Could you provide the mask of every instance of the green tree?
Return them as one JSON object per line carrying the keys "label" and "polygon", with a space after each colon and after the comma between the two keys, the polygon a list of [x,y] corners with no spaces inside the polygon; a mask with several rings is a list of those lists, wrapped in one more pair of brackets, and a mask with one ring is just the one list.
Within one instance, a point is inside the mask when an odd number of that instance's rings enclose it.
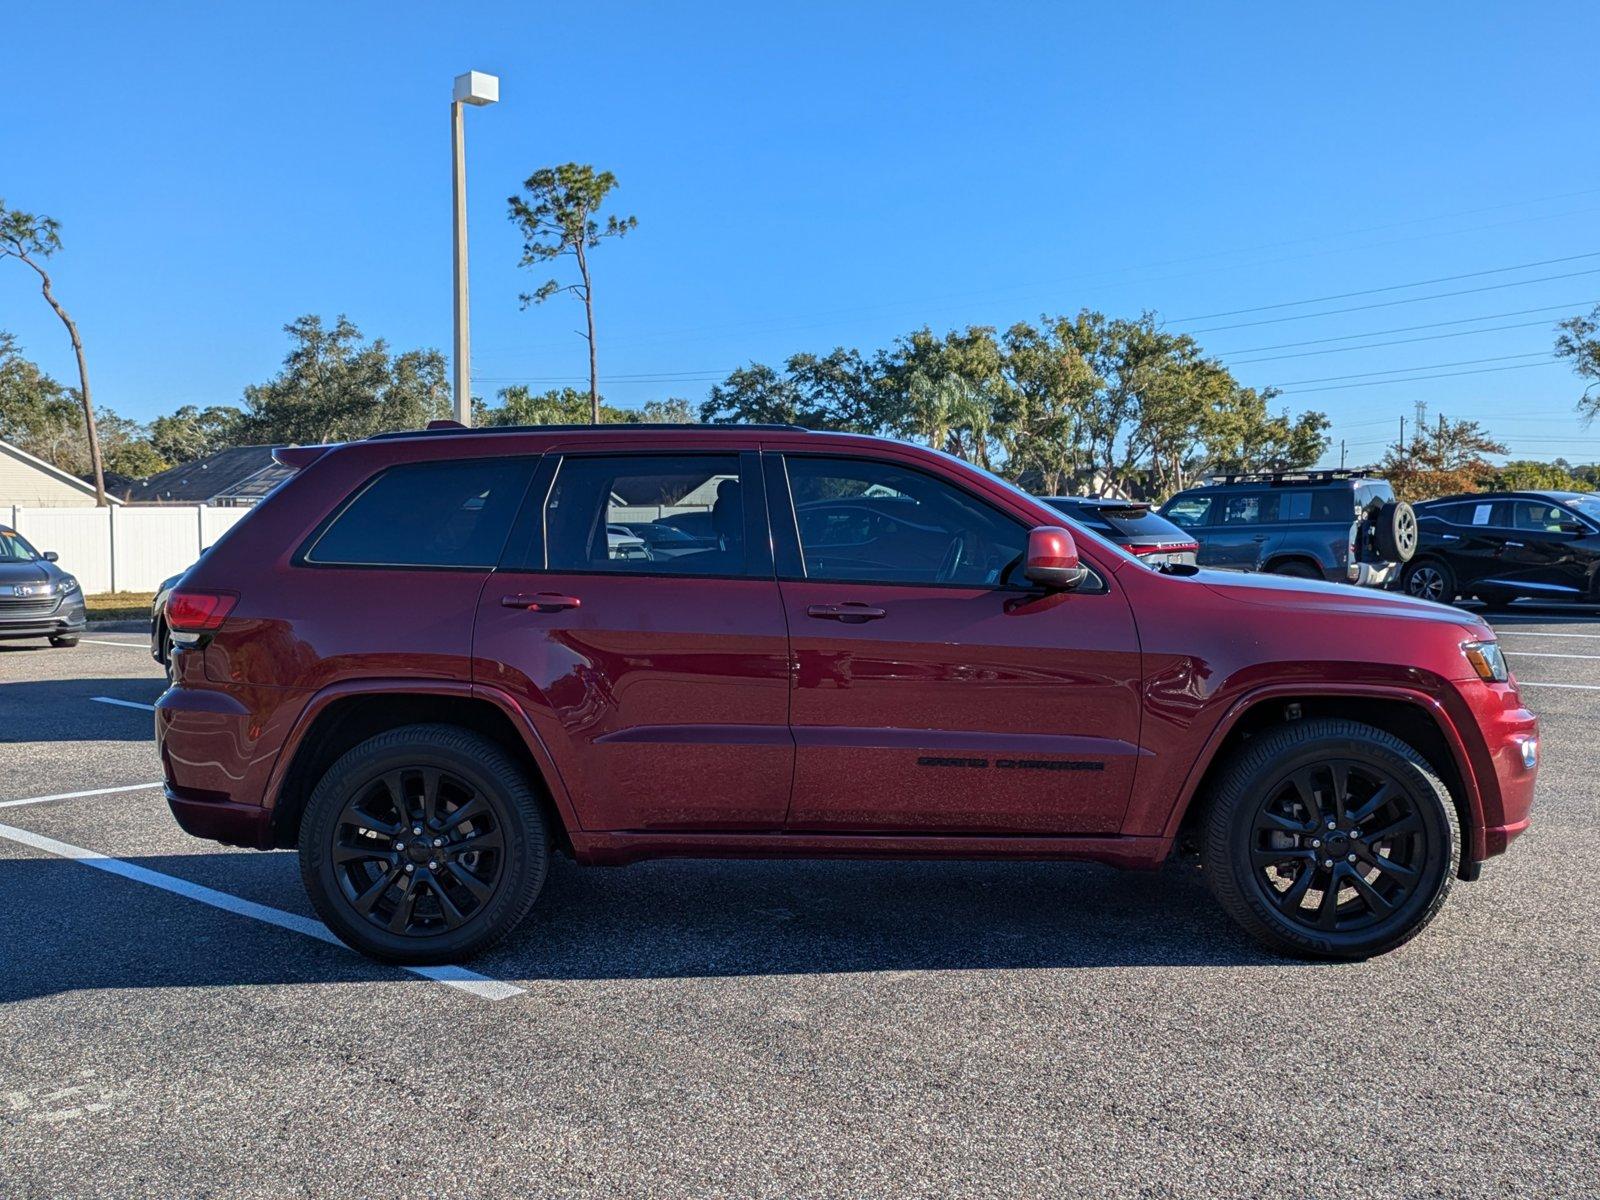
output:
{"label": "green tree", "polygon": [[1578,403],[1578,409],[1586,421],[1591,421],[1600,411],[1600,342],[1600,304],[1588,314],[1576,316],[1562,322],[1557,327],[1562,331],[1555,345],[1555,353],[1558,358],[1570,360],[1573,369],[1580,378],[1588,381]]}
{"label": "green tree", "polygon": [[1079,444],[1080,420],[1101,383],[1086,358],[1080,327],[1080,318],[1044,317],[1039,329],[1024,321],[1012,326],[1003,337],[1006,386],[1000,394],[992,429],[1005,454],[1007,469],[1014,478],[1037,477],[1039,489],[1046,495],[1060,495],[1079,467],[1082,456]]}
{"label": "green tree", "polygon": [[567,291],[584,301],[589,359],[591,421],[601,422],[590,253],[605,237],[620,237],[638,226],[636,217],[609,215],[602,225],[598,213],[617,181],[611,171],[597,173],[591,165],[569,163],[536,171],[523,182],[523,193],[508,198],[510,220],[518,227],[524,240],[520,266],[530,267],[566,256],[574,257],[580,280],[566,285],[552,278],[521,298],[523,308]]}
{"label": "green tree", "polygon": [[1595,491],[1595,480],[1574,473],[1565,461],[1559,459],[1553,462],[1522,460],[1508,462],[1495,474],[1494,490],[1538,490]]}
{"label": "green tree", "polygon": [[643,407],[641,417],[644,422],[655,424],[688,424],[695,423],[697,419],[692,402],[684,398],[670,397],[663,400],[648,401]]}
{"label": "green tree", "polygon": [[732,371],[726,379],[711,388],[708,399],[700,406],[700,419],[713,424],[762,423],[793,424],[814,429],[856,432],[878,432],[883,425],[881,381],[876,367],[855,350],[838,347],[824,356],[800,352],[786,359],[782,372],[760,362]]}
{"label": "green tree", "polygon": [[33,455],[69,471],[74,469],[71,452],[82,439],[81,411],[74,393],[47,374],[22,354],[13,335],[0,330],[0,437]]}
{"label": "green tree", "polygon": [[[13,336],[0,331],[0,437],[70,474],[88,476],[92,463],[82,412],[76,393],[47,375],[21,353]],[[170,464],[154,449],[143,426],[102,407],[96,422],[105,470],[139,478],[164,469]]]}
{"label": "green tree", "polygon": [[474,423],[487,426],[528,426],[597,423],[624,423],[638,420],[637,414],[601,402],[599,422],[594,422],[591,396],[570,386],[536,393],[524,385],[514,385],[498,391],[498,405],[479,409]]}
{"label": "green tree", "polygon": [[1203,426],[1207,469],[1226,472],[1303,470],[1312,466],[1327,451],[1329,420],[1323,412],[1309,411],[1292,418],[1287,410],[1273,417],[1267,407],[1277,394],[1272,388],[1261,391],[1236,385],[1229,379],[1228,395],[1213,406]]}
{"label": "green tree", "polygon": [[51,218],[9,209],[0,198],[0,258],[12,257],[31,268],[39,277],[42,294],[66,329],[76,357],[79,379],[78,398],[83,410],[87,445],[98,506],[107,505],[99,439],[87,372],[86,359],[78,327],[54,294],[52,279],[41,263],[61,249],[58,222]]}
{"label": "green tree", "polygon": [[765,364],[751,362],[749,366],[734,369],[722,383],[714,384],[700,410],[701,421],[718,424],[797,424],[812,428],[826,428],[826,414],[812,407],[793,378]]}
{"label": "green tree", "polygon": [[245,414],[237,430],[242,439],[259,443],[300,444],[357,439],[381,432],[421,427],[431,420],[449,417],[452,410],[444,357],[434,349],[417,349],[392,356],[383,338],[365,342],[358,328],[342,314],[331,328],[325,328],[320,317],[308,314],[283,327],[292,342],[280,373],[267,383],[244,389]]}
{"label": "green tree", "polygon": [[171,414],[158,417],[149,425],[149,438],[153,448],[160,457],[174,465],[195,461],[237,443],[244,415],[238,408],[230,405],[211,405],[203,409],[193,405],[183,405]]}

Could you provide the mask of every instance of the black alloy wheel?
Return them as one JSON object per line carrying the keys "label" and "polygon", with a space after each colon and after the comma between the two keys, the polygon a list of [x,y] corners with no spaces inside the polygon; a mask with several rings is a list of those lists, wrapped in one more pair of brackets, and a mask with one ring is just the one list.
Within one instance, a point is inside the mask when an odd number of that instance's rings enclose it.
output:
{"label": "black alloy wheel", "polygon": [[361,743],[339,758],[316,785],[302,818],[299,841],[302,878],[318,914],[341,939],[367,955],[387,961],[422,964],[458,961],[500,940],[524,918],[541,889],[548,862],[548,832],[542,808],[526,770],[493,741],[467,729],[449,725],[413,725],[394,729]]}
{"label": "black alloy wheel", "polygon": [[1411,596],[1448,604],[1455,598],[1455,585],[1453,575],[1448,566],[1434,559],[1427,559],[1408,564],[1403,579],[1404,591]]}
{"label": "black alloy wheel", "polygon": [[469,781],[434,766],[386,771],[353,793],[337,817],[331,857],[341,893],[354,912],[375,928],[410,937],[425,937],[459,928],[482,910],[504,879],[505,834],[492,806]]}
{"label": "black alloy wheel", "polygon": [[1412,747],[1386,731],[1352,721],[1327,718],[1297,721],[1273,728],[1246,741],[1224,767],[1204,817],[1201,856],[1207,880],[1222,906],[1248,931],[1273,949],[1314,957],[1356,960],[1393,949],[1417,934],[1439,912],[1457,869],[1461,843],[1456,806],[1434,768]]}
{"label": "black alloy wheel", "polygon": [[1266,794],[1256,812],[1250,846],[1252,879],[1265,899],[1289,922],[1324,933],[1344,933],[1370,928],[1403,907],[1419,882],[1426,855],[1426,835],[1415,803],[1398,779],[1367,762],[1336,759],[1293,771]]}

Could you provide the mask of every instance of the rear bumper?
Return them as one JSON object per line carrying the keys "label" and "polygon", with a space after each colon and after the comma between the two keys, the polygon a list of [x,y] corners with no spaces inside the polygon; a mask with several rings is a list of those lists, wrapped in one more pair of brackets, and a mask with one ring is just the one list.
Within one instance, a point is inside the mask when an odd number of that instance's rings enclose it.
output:
{"label": "rear bumper", "polygon": [[[256,712],[231,691],[181,682],[168,688],[155,703],[155,731],[169,805],[180,826],[191,834],[235,845],[267,849],[271,844],[272,807],[267,800],[267,786],[289,723],[304,704],[291,693],[246,694]],[[199,664],[187,664],[191,674]]]}
{"label": "rear bumper", "polygon": [[256,849],[268,849],[272,845],[268,810],[257,806],[234,803],[220,798],[198,798],[181,794],[169,784],[164,790],[169,807],[178,825],[188,834],[230,845]]}
{"label": "rear bumper", "polygon": [[1401,570],[1401,565],[1397,563],[1377,563],[1353,562],[1347,568],[1348,580],[1358,586],[1385,587],[1397,580]]}

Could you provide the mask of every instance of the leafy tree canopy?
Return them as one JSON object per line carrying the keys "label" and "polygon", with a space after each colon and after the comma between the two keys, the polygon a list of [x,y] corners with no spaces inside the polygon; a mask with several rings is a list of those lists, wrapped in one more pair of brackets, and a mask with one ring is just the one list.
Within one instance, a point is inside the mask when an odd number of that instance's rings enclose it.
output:
{"label": "leafy tree canopy", "polygon": [[1586,420],[1592,420],[1600,411],[1600,304],[1589,313],[1574,317],[1560,323],[1558,327],[1561,331],[1556,343],[1555,351],[1558,358],[1569,360],[1576,374],[1582,379],[1588,381],[1578,403],[1578,409]]}
{"label": "leafy tree canopy", "polygon": [[1485,456],[1505,453],[1506,447],[1488,434],[1477,421],[1440,419],[1430,423],[1426,405],[1418,401],[1411,433],[1405,444],[1391,447],[1379,465],[1380,473],[1391,482],[1398,498],[1413,501],[1443,495],[1474,492],[1493,485],[1497,470]]}
{"label": "leafy tree canopy", "polygon": [[434,349],[415,349],[392,355],[384,339],[364,340],[358,328],[343,314],[327,329],[318,315],[304,315],[284,327],[292,342],[279,374],[269,382],[244,389],[245,414],[232,431],[244,443],[301,444],[357,439],[381,432],[422,427],[430,420],[447,418],[453,412],[444,356]]}

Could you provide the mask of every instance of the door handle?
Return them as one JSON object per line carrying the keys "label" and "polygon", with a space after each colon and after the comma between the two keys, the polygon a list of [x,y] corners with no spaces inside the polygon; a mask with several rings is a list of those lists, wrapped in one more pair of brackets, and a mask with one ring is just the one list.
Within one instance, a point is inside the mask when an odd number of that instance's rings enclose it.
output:
{"label": "door handle", "polygon": [[513,594],[502,596],[501,605],[505,607],[544,612],[552,612],[579,608],[582,602],[578,597],[551,592],[545,592],[534,594]]}
{"label": "door handle", "polygon": [[883,618],[887,616],[886,610],[857,602],[847,602],[842,604],[821,604],[811,605],[807,610],[807,615],[813,618],[838,620],[843,622],[856,623]]}
{"label": "door handle", "polygon": [[1257,535],[1252,538],[1253,541],[1258,543],[1268,541],[1268,535]]}
{"label": "door handle", "polygon": [[1524,548],[1525,544],[1519,541],[1512,541],[1508,540],[1503,544],[1507,547],[1512,548]]}

